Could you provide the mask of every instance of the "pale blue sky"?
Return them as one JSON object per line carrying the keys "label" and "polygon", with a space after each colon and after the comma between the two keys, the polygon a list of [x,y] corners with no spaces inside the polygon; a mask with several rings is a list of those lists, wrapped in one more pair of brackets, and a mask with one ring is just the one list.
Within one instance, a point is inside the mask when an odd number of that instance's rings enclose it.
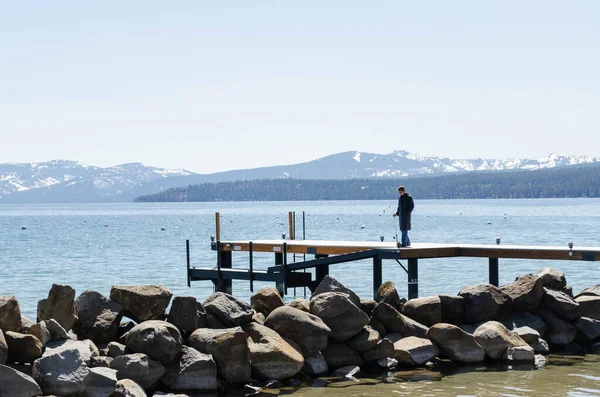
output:
{"label": "pale blue sky", "polygon": [[300,162],[347,150],[384,153],[400,150],[458,158],[477,157],[500,158],[543,156],[552,152],[600,156],[600,1],[290,1],[61,1],[0,0],[0,162],[26,162],[65,158],[101,166],[131,162],[203,172]]}

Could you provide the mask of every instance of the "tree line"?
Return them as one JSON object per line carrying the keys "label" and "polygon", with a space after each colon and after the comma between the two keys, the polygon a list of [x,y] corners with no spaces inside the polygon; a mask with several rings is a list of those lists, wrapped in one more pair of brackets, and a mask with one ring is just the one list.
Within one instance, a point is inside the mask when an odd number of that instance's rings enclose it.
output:
{"label": "tree line", "polygon": [[416,199],[470,199],[493,198],[539,198],[600,197],[600,165],[587,165],[529,171],[497,171],[473,172],[425,177],[373,179],[338,179],[334,180],[304,179],[273,179],[247,180],[231,182],[205,183],[170,189],[155,194],[137,197],[134,202],[196,202],[219,201],[299,201],[322,200],[380,200],[395,197],[397,186],[403,184]]}

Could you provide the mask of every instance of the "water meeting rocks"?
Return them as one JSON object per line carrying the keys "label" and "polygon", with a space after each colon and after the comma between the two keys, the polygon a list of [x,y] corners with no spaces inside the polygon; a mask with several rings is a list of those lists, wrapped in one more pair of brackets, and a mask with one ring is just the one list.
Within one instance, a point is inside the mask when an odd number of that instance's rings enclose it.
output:
{"label": "water meeting rocks", "polygon": [[172,293],[169,289],[161,285],[123,286],[114,285],[111,289],[110,294],[110,300],[120,304],[124,307],[124,315],[139,323],[149,320],[164,320],[166,317],[165,311],[171,301]]}
{"label": "water meeting rocks", "polygon": [[217,389],[217,369],[216,364],[211,355],[207,354],[201,353],[191,347],[183,346],[179,355],[171,362],[166,365],[166,371],[160,381],[172,390],[184,391],[188,390],[201,391],[212,391]]}
{"label": "water meeting rocks", "polygon": [[96,291],[87,290],[80,294],[75,302],[78,319],[74,326],[74,331],[80,339],[89,339],[99,344],[107,343],[116,339],[120,322],[125,308],[121,304],[112,301]]}
{"label": "water meeting rocks", "polygon": [[530,346],[526,342],[515,333],[511,331],[498,321],[489,321],[479,326],[473,334],[473,336],[478,344],[482,346],[485,351],[486,355],[493,359],[500,360],[508,347]]}
{"label": "water meeting rocks", "polygon": [[466,363],[472,363],[484,361],[485,352],[483,348],[475,339],[472,334],[467,333],[457,326],[451,324],[439,323],[430,327],[427,333],[428,338],[437,343],[441,353],[452,361]]}
{"label": "water meeting rocks", "polygon": [[130,351],[137,353],[144,353],[153,360],[159,361],[164,364],[170,362],[180,353],[182,346],[182,339],[179,330],[173,325],[165,321],[153,320],[146,321],[136,326],[125,335],[125,344]]}
{"label": "water meeting rocks", "polygon": [[496,286],[489,284],[478,284],[462,288],[458,295],[464,297],[464,321],[470,324],[475,324],[484,322],[495,319],[510,311],[510,305],[511,301],[510,297],[503,292]]}
{"label": "water meeting rocks", "polygon": [[15,397],[33,397],[42,395],[42,390],[32,377],[5,365],[0,365],[0,396]]}
{"label": "water meeting rocks", "polygon": [[384,325],[386,332],[397,333],[404,337],[413,336],[424,338],[426,337],[427,327],[402,314],[385,302],[382,302],[377,305],[373,311],[373,317]]}
{"label": "water meeting rocks", "polygon": [[500,287],[500,290],[510,297],[512,301],[512,310],[520,312],[529,312],[535,310],[539,305],[544,295],[543,284],[543,280],[537,276],[529,273],[528,275],[520,276],[512,283]]}
{"label": "water meeting rocks", "polygon": [[279,307],[284,306],[284,303],[277,289],[272,287],[263,287],[255,293],[250,297],[250,302],[251,306],[256,312],[261,313],[266,317],[274,310]]}
{"label": "water meeting rocks", "polygon": [[425,297],[412,299],[406,302],[402,307],[402,313],[412,319],[426,326],[430,326],[434,324],[442,322],[442,310],[441,301],[438,296],[429,296]]}
{"label": "water meeting rocks", "polygon": [[203,304],[205,310],[218,318],[226,327],[233,327],[242,325],[251,321],[254,313],[254,311],[249,304],[228,294],[221,292],[216,292],[206,299]]}
{"label": "water meeting rocks", "polygon": [[264,325],[274,330],[283,337],[296,343],[301,349],[305,357],[311,356],[324,349],[327,345],[327,340],[331,330],[320,318],[314,315],[294,308],[289,306],[282,306],[272,311],[265,321]]}
{"label": "water meeting rocks", "polygon": [[38,302],[37,313],[37,321],[54,319],[67,331],[71,329],[77,320],[75,301],[75,290],[71,287],[67,285],[63,285],[53,284],[46,299],[43,299]]}
{"label": "water meeting rocks", "polygon": [[134,353],[121,356],[114,358],[110,364],[110,368],[116,370],[118,379],[131,379],[145,389],[151,387],[156,384],[165,373],[166,371],[165,367],[159,362],[150,359],[147,355],[140,353]]}

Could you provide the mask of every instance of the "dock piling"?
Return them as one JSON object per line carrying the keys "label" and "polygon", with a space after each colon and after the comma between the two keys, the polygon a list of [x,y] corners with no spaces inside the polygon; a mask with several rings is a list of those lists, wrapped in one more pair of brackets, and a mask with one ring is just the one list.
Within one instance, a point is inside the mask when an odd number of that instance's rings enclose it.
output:
{"label": "dock piling", "polygon": [[489,258],[489,283],[495,286],[499,286],[499,263],[498,258]]}
{"label": "dock piling", "polygon": [[408,261],[408,299],[418,298],[418,258],[409,258]]}
{"label": "dock piling", "polygon": [[375,256],[374,258],[373,256],[373,299],[377,299],[377,293],[379,288],[382,284],[382,260],[379,256]]}

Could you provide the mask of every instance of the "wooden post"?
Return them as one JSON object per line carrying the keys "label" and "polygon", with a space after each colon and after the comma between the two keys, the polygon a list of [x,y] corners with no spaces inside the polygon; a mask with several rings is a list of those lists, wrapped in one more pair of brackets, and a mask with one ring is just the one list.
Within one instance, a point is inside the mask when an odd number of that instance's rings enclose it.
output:
{"label": "wooden post", "polygon": [[377,299],[377,293],[379,288],[382,284],[382,259],[377,256],[376,255],[373,259],[373,299]]}
{"label": "wooden post", "polygon": [[188,287],[191,287],[190,265],[190,248],[189,239],[187,239],[186,242],[186,249],[187,269],[187,281]]}
{"label": "wooden post", "polygon": [[253,244],[251,240],[249,243],[249,269],[250,287],[250,291],[253,292],[254,273],[253,272]]}
{"label": "wooden post", "polygon": [[409,258],[408,261],[408,299],[418,298],[418,259],[414,258]]}
{"label": "wooden post", "polygon": [[[232,268],[232,251],[221,251],[220,256],[220,268]],[[224,292],[232,295],[232,280],[225,280],[221,279],[218,291]]]}
{"label": "wooden post", "polygon": [[220,213],[218,212],[215,213],[216,229],[216,241],[220,241]]}
{"label": "wooden post", "polygon": [[288,214],[289,232],[289,234],[288,235],[290,240],[294,240],[295,238],[294,234],[293,219],[293,213],[291,210]]}
{"label": "wooden post", "polygon": [[[283,254],[280,252],[276,252],[275,255],[275,266],[279,266],[283,265]],[[284,283],[282,282],[277,282],[276,284],[276,288],[279,292],[281,297],[285,296],[284,295]]]}
{"label": "wooden post", "polygon": [[499,263],[498,258],[489,258],[489,283],[495,286],[499,286]]}

